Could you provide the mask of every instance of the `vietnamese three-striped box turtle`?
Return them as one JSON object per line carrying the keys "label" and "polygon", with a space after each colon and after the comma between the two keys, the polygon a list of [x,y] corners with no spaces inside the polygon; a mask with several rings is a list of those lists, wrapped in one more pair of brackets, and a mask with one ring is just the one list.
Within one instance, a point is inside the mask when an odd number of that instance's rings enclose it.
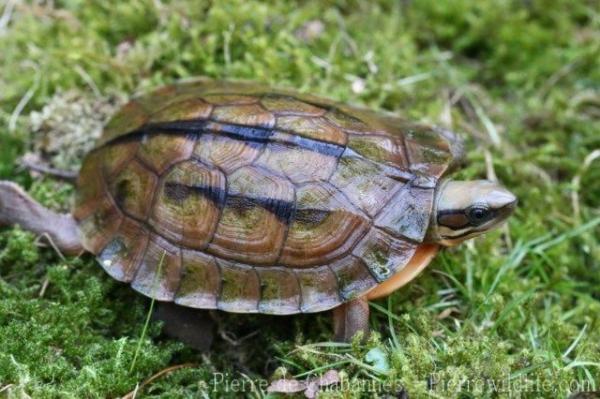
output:
{"label": "vietnamese three-striped box turtle", "polygon": [[39,205],[14,183],[0,181],[0,225],[17,224],[39,234],[46,233],[65,253],[91,252],[109,275],[150,298],[191,308],[217,309],[229,312],[283,315],[333,310],[335,337],[347,340],[359,331],[368,332],[368,300],[386,296],[415,277],[430,261],[440,246],[453,245],[498,226],[514,211],[516,196],[492,181],[452,181],[444,175],[462,154],[462,142],[447,130],[286,90],[275,90],[251,83],[199,80],[166,86],[130,102],[110,121],[95,149],[88,154],[79,173],[75,205],[71,215],[59,215]]}

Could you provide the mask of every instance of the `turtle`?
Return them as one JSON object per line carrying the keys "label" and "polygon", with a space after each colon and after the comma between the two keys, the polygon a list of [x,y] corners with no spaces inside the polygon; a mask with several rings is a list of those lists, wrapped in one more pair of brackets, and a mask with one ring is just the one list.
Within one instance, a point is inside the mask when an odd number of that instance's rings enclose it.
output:
{"label": "turtle", "polygon": [[[383,112],[378,112],[291,90],[242,81],[222,81],[203,78],[173,83],[132,99],[108,123],[94,149],[85,156],[77,179],[74,205],[70,214],[57,214],[34,201],[23,189],[10,181],[0,181],[0,225],[17,225],[47,237],[66,254],[89,252],[112,278],[129,285],[136,291],[174,309],[216,309],[224,312],[287,315],[332,311],[334,339],[348,341],[358,332],[369,333],[369,300],[385,297],[415,278],[442,247],[453,246],[500,226],[513,212],[518,199],[498,182],[485,180],[457,181],[447,176],[461,164],[465,147],[461,138],[450,130]],[[185,312],[175,322],[195,317]]]}

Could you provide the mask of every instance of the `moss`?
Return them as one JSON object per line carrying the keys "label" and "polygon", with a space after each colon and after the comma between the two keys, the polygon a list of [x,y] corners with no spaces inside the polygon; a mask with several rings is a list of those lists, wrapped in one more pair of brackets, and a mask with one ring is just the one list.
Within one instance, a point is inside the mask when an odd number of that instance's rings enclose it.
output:
{"label": "moss", "polygon": [[[408,118],[445,125],[468,135],[468,166],[456,174],[459,179],[481,178],[494,173],[519,196],[520,206],[506,229],[441,254],[420,278],[386,300],[373,303],[371,325],[378,332],[365,344],[340,345],[329,343],[330,323],[326,315],[279,317],[220,314],[220,335],[211,354],[201,355],[161,335],[161,323],[151,322],[147,334],[141,339],[149,303],[126,286],[111,280],[90,257],[66,259],[17,228],[0,231],[0,393],[12,397],[115,397],[131,391],[146,378],[170,366],[192,363],[145,384],[135,397],[249,397],[253,381],[258,397],[266,395],[265,380],[285,373],[303,378],[333,368],[341,370],[348,397],[372,397],[367,388],[399,396],[404,388],[411,397],[566,397],[573,389],[600,389],[600,294],[600,213],[600,158],[599,85],[600,19],[593,1],[535,0],[402,2],[392,1],[263,2],[251,0],[217,2],[182,0],[174,2],[134,1],[113,3],[69,1],[5,4],[0,24],[0,176],[22,183],[36,198],[55,209],[68,210],[73,189],[56,182],[33,179],[16,165],[16,157],[35,149],[50,148],[50,161],[60,167],[76,166],[77,155],[88,148],[99,120],[125,97],[174,80],[198,75],[252,79],[286,86],[397,113]],[[47,148],[31,130],[32,125],[45,137],[58,138]],[[331,389],[323,397],[341,397],[339,390]]]}

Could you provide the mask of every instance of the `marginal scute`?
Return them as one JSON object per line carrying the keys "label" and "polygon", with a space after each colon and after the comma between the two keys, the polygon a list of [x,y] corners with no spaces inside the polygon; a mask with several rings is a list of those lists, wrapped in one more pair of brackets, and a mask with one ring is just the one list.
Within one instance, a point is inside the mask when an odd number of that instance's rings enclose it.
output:
{"label": "marginal scute", "polygon": [[202,309],[216,309],[221,285],[221,277],[219,268],[214,257],[199,251],[185,250],[182,250],[182,272],[180,284],[174,299],[174,303],[184,306]]}
{"label": "marginal scute", "polygon": [[143,139],[137,154],[138,158],[144,162],[144,164],[153,169],[158,175],[162,175],[168,168],[176,163],[190,158],[195,145],[195,137],[191,135],[178,135],[166,133],[160,133],[156,132]]}
{"label": "marginal scute", "polygon": [[111,144],[96,151],[100,153],[101,163],[101,170],[106,179],[109,180],[122,171],[125,166],[135,157],[138,148],[140,144],[139,141],[129,141]]}
{"label": "marginal scute", "polygon": [[218,122],[241,125],[262,127],[263,128],[272,128],[275,123],[275,119],[274,115],[264,109],[257,104],[251,104],[247,105],[242,105],[220,106],[216,107],[212,113],[211,119]]}
{"label": "marginal scute", "polygon": [[296,270],[296,274],[300,283],[301,294],[302,296],[301,311],[305,313],[319,312],[331,309],[340,303],[340,299],[337,284],[336,278],[329,266],[321,266],[319,267]]}
{"label": "marginal scute", "polygon": [[396,140],[390,137],[370,135],[363,135],[349,134],[348,147],[358,154],[370,160],[375,162],[388,164],[398,168],[407,169],[408,167],[398,144]]}
{"label": "marginal scute", "polygon": [[365,108],[343,104],[337,104],[331,108],[330,111],[325,115],[327,119],[339,126],[348,133],[359,135],[381,135],[385,136],[389,135],[389,127],[381,117],[382,113],[373,111]]}
{"label": "marginal scute", "polygon": [[300,309],[300,290],[299,283],[295,274],[290,268],[282,267],[257,267],[256,270],[259,276],[261,293],[260,294],[260,301],[258,307],[259,313],[272,314],[281,314],[279,315],[299,313]]}
{"label": "marginal scute", "polygon": [[405,130],[405,140],[406,148],[411,164],[411,170],[417,174],[440,177],[445,171],[452,160],[452,154],[449,142],[431,127],[422,125],[415,125]]}
{"label": "marginal scute", "polygon": [[197,98],[191,98],[171,103],[158,111],[152,114],[149,120],[150,123],[156,123],[176,121],[186,120],[205,119],[209,117],[213,108],[213,106]]}
{"label": "marginal scute", "polygon": [[145,227],[139,223],[129,218],[125,217],[116,232],[105,247],[103,248],[97,256],[97,260],[108,274],[115,279],[122,282],[130,282],[133,278],[142,259],[148,242],[149,233]]}
{"label": "marginal scute", "polygon": [[429,225],[432,209],[432,205],[434,194],[432,189],[415,187],[410,184],[408,184],[392,198],[388,204],[377,217],[375,221],[375,226],[379,227],[394,236],[400,238],[404,237],[417,242],[423,241]]}
{"label": "marginal scute", "polygon": [[104,195],[96,204],[92,213],[85,217],[86,218],[78,221],[82,239],[82,244],[85,249],[93,254],[98,254],[101,249],[105,247],[109,240],[114,234],[119,227],[123,217],[123,215],[108,196]]}
{"label": "marginal scute", "polygon": [[403,185],[403,183],[389,177],[384,173],[384,169],[378,164],[360,157],[345,154],[340,158],[337,169],[329,181],[347,196],[350,200],[371,217],[378,213],[380,209],[387,204],[392,195]]}
{"label": "marginal scute", "polygon": [[213,239],[207,251],[224,259],[230,259],[253,264],[272,264],[277,258],[283,244],[288,219],[291,215],[294,198],[294,188],[288,180],[271,174],[263,170],[253,167],[244,167],[233,173],[228,179],[228,190],[226,204],[222,211],[222,215]]}
{"label": "marginal scute", "polygon": [[204,165],[197,161],[191,160],[176,164],[161,181],[149,222],[155,231],[173,243],[195,249],[204,249],[210,241],[218,223],[220,212],[225,200],[226,186],[226,178],[220,170]]}
{"label": "marginal scute", "polygon": [[260,297],[260,289],[258,276],[253,267],[224,260],[217,260],[221,271],[221,279],[222,287],[218,302],[218,308],[225,311],[241,313],[253,313],[258,311],[258,301]]}
{"label": "marginal scute", "polygon": [[98,151],[90,154],[84,161],[81,168],[77,182],[77,189],[75,195],[75,205],[73,211],[73,217],[79,221],[84,219],[93,213],[105,196],[105,185],[103,176],[101,172],[100,164],[102,158]]}
{"label": "marginal scute", "polygon": [[258,98],[254,96],[249,95],[233,94],[226,94],[217,93],[213,94],[206,94],[201,97],[207,102],[216,105],[220,106],[225,105],[231,106],[232,105],[243,105],[254,104],[258,102]]}
{"label": "marginal scute", "polygon": [[230,173],[241,167],[249,165],[256,159],[265,144],[259,143],[247,142],[223,136],[212,134],[203,134],[198,138],[194,151],[194,156],[203,162],[210,165],[214,165],[227,173]]}
{"label": "marginal scute", "polygon": [[363,134],[371,131],[370,126],[366,124],[361,120],[355,116],[348,113],[344,112],[337,107],[333,107],[325,114],[325,118],[335,125],[338,126],[346,131],[355,133],[359,133]]}
{"label": "marginal scute", "polygon": [[270,170],[279,171],[294,183],[299,184],[311,181],[324,181],[328,179],[334,171],[337,163],[337,158],[332,155],[321,154],[309,149],[300,148],[295,146],[272,143],[268,143],[260,156],[254,163]]}
{"label": "marginal scute", "polygon": [[374,227],[354,249],[352,254],[363,261],[378,282],[382,282],[388,279],[396,272],[404,267],[409,261],[415,252],[418,245],[410,242],[395,238],[388,234]]}
{"label": "marginal scute", "polygon": [[311,117],[290,115],[292,116],[278,116],[276,122],[276,128],[288,132],[292,132],[301,136],[309,138],[323,141],[340,145],[345,145],[347,141],[347,135],[338,127],[321,117]]}
{"label": "marginal scute", "polygon": [[173,301],[176,292],[179,284],[181,272],[181,259],[180,248],[170,243],[166,240],[157,235],[152,234],[149,240],[148,245],[131,285],[133,289],[151,298],[162,301]]}
{"label": "marginal scute", "polygon": [[261,98],[261,103],[264,108],[278,116],[289,115],[320,116],[324,114],[326,110],[300,100],[292,96],[283,94],[267,94]]}
{"label": "marginal scute", "polygon": [[131,216],[140,220],[145,220],[148,216],[151,205],[151,200],[157,184],[157,177],[140,163],[136,161],[131,161],[121,173],[109,182],[109,191],[113,199],[122,211]]}
{"label": "marginal scute", "polygon": [[371,274],[365,263],[360,258],[350,255],[334,262],[330,265],[337,278],[340,296],[345,301],[349,301],[355,299],[377,285],[378,283]]}
{"label": "marginal scute", "polygon": [[150,115],[163,108],[172,102],[176,102],[181,100],[182,96],[177,95],[175,85],[165,85],[154,90],[144,95],[135,98],[136,102]]}
{"label": "marginal scute", "polygon": [[136,101],[132,100],[125,105],[121,110],[117,112],[105,127],[101,138],[98,144],[101,145],[105,144],[127,132],[135,131],[145,124],[148,119],[148,114],[144,108]]}
{"label": "marginal scute", "polygon": [[356,243],[369,230],[369,220],[344,197],[339,191],[329,184],[321,183],[319,184],[308,184],[300,187],[297,192],[296,209],[295,217],[290,226],[285,244],[279,262],[286,265],[297,267],[305,267],[318,264],[326,264],[350,251]]}

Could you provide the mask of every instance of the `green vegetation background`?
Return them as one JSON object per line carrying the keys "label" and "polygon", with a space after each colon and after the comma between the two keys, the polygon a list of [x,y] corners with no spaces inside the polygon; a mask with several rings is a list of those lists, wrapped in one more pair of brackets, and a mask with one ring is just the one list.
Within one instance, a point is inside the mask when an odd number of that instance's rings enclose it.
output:
{"label": "green vegetation background", "polygon": [[[161,324],[152,321],[143,335],[149,302],[108,277],[90,256],[65,260],[50,248],[40,248],[34,236],[14,228],[0,232],[0,397],[64,398],[118,397],[131,391],[146,378],[173,365],[194,364],[168,373],[140,388],[135,397],[263,397],[264,387],[251,392],[249,380],[320,374],[331,367],[341,371],[345,383],[370,382],[381,388],[380,394],[401,397],[403,386],[411,398],[565,397],[577,389],[600,389],[600,158],[600,13],[597,1],[544,0],[448,1],[183,1],[4,1],[0,13],[0,176],[23,184],[37,198],[54,209],[68,209],[73,189],[66,185],[31,175],[18,167],[17,158],[26,152],[42,154],[53,166],[75,168],[102,123],[127,96],[181,78],[202,75],[220,78],[244,78],[287,86],[451,127],[468,136],[469,166],[459,173],[465,179],[495,175],[519,196],[520,206],[507,228],[440,255],[420,278],[390,298],[373,304],[371,325],[378,333],[367,345],[336,346],[325,343],[331,334],[327,315],[277,319],[251,316],[225,316],[213,351],[203,356],[161,335]],[[214,373],[227,373],[225,381],[246,381],[246,393],[228,393],[225,384],[213,385]],[[321,397],[372,397],[359,389],[324,393]]]}

